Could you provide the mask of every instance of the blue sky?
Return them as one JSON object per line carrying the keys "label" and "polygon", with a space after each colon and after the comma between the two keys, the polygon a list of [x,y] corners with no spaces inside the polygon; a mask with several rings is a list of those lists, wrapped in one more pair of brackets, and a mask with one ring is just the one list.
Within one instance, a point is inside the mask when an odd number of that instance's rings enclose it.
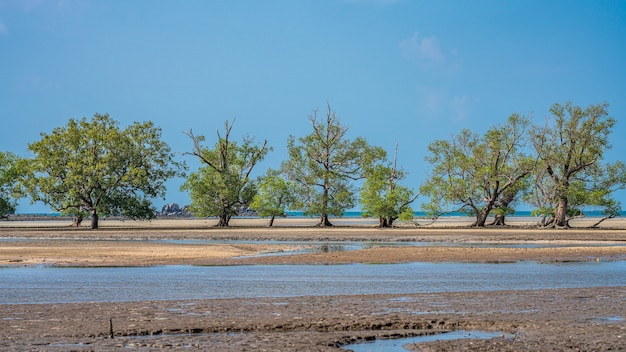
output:
{"label": "blue sky", "polygon": [[[286,143],[288,135],[303,136],[311,131],[306,117],[317,107],[323,112],[328,101],[352,136],[362,136],[392,153],[395,143],[399,143],[398,162],[410,173],[404,183],[417,189],[427,176],[430,168],[424,160],[427,145],[436,139],[448,138],[465,127],[481,133],[515,113],[534,116],[535,123],[542,123],[552,103],[569,101],[582,106],[608,101],[610,114],[618,121],[611,138],[613,148],[607,155],[607,160],[625,160],[626,140],[626,1],[462,1],[374,0],[158,1],[0,0],[0,149],[28,157],[27,144],[39,140],[39,134],[65,124],[69,118],[91,117],[95,112],[108,113],[124,127],[134,121],[152,120],[163,129],[163,138],[177,152],[191,151],[192,143],[182,132],[192,128],[196,134],[204,134],[211,146],[215,141],[215,132],[227,120],[237,117],[233,133],[238,138],[247,133],[275,147],[258,169],[259,174],[287,159]],[[178,191],[182,179],[168,181],[167,202],[189,203],[188,196]],[[46,208],[24,199],[17,212],[39,211]],[[192,171],[200,165],[194,160],[185,158]],[[626,205],[626,192],[620,191],[617,197]],[[166,201],[156,200],[155,205],[161,207]]]}

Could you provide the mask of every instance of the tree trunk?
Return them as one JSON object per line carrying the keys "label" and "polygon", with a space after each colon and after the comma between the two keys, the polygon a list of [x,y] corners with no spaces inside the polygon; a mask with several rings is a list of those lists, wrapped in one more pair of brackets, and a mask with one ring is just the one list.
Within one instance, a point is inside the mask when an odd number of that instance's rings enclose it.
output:
{"label": "tree trunk", "polygon": [[[328,178],[325,177],[324,182],[322,197],[322,201],[324,206],[325,212],[327,208],[328,210],[329,196],[329,187],[328,182],[329,184]],[[320,223],[316,226],[323,227],[329,227],[334,226],[330,222],[328,218],[328,214],[324,212],[321,216]],[[327,155],[327,160],[328,158],[328,153]]]}
{"label": "tree trunk", "polygon": [[271,216],[270,221],[269,219],[268,227],[272,227],[275,219],[275,216]]}
{"label": "tree trunk", "polygon": [[553,216],[547,217],[544,216],[542,220],[542,227],[546,228],[551,227],[555,227],[555,219]]}
{"label": "tree trunk", "polygon": [[616,216],[610,215],[602,218],[594,224],[589,227],[592,228],[596,228],[603,222],[608,219],[611,219],[615,217]]}
{"label": "tree trunk", "polygon": [[499,226],[505,226],[505,215],[503,214],[496,214],[493,223],[490,225]]}
{"label": "tree trunk", "polygon": [[386,228],[393,227],[393,223],[396,218],[395,218],[392,216],[387,216],[383,217],[379,217],[379,227],[382,228]]}
{"label": "tree trunk", "polygon": [[91,212],[91,229],[97,229],[98,227],[98,222],[99,218],[98,217],[97,211],[96,209],[92,209]]}
{"label": "tree trunk", "polygon": [[229,221],[231,217],[229,214],[221,214],[218,222],[217,227],[228,227],[229,225]]}
{"label": "tree trunk", "polygon": [[554,223],[556,227],[569,227],[567,219],[568,200],[566,196],[562,196],[558,198],[560,199],[559,200],[557,209],[555,213],[555,223]]}
{"label": "tree trunk", "polygon": [[72,226],[79,227],[80,227],[81,223],[82,223],[83,219],[82,215],[76,215],[75,217],[74,215]]}
{"label": "tree trunk", "polygon": [[484,209],[479,212],[476,213],[476,221],[474,225],[476,227],[485,227],[486,220],[489,213],[491,209],[486,207]]}
{"label": "tree trunk", "polygon": [[328,217],[328,214],[322,214],[321,216],[320,223],[316,226],[321,227],[331,227],[334,225],[329,221]]}

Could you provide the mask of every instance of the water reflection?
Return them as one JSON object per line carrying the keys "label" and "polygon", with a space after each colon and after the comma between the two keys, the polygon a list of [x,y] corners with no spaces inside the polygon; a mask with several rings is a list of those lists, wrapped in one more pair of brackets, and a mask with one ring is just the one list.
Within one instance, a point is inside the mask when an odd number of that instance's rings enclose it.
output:
{"label": "water reflection", "polygon": [[370,265],[362,264],[338,265],[271,265],[203,267],[193,266],[118,267],[110,268],[10,267],[0,268],[0,304],[109,301],[159,300],[245,297],[275,297],[323,295],[448,292],[611,286],[620,286],[625,284],[626,261],[615,262],[543,264],[532,262],[523,262],[506,264],[462,263],[422,263]]}

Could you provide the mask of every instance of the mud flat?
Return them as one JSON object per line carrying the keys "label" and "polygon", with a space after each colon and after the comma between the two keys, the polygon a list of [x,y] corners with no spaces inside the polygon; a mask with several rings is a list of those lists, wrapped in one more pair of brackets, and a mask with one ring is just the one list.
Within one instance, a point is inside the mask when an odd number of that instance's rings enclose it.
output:
{"label": "mud flat", "polygon": [[340,351],[343,345],[366,340],[415,336],[463,329],[504,332],[503,337],[486,340],[463,340],[432,342],[412,346],[411,350],[430,351],[623,351],[626,345],[626,287],[607,288],[419,294],[239,299],[221,299],[211,300],[29,305],[0,305],[0,349],[17,351],[78,350],[112,351],[130,348],[136,350],[173,349],[227,351]]}
{"label": "mud flat", "polygon": [[[502,331],[502,337],[485,340],[461,340],[430,342],[406,347],[421,351],[626,351],[626,273],[623,286],[609,287],[503,291],[286,297],[282,298],[215,299],[48,304],[0,304],[0,351],[99,351],[172,349],[230,351],[340,351],[346,344],[374,339],[407,337],[458,330]],[[268,229],[246,223],[227,229],[208,228],[209,220],[189,225],[174,222],[152,223],[104,223],[100,230],[74,229],[58,223],[14,226],[0,223],[0,266],[39,265],[107,266],[113,265],[202,264],[312,263],[317,264],[430,261],[491,262],[526,260],[553,261],[606,261],[625,260],[626,229],[615,227],[599,229],[540,230],[524,227],[476,230],[459,227],[426,227],[380,230],[364,224],[329,229],[289,226]],[[427,242],[446,244],[442,246],[381,246],[359,250],[274,256],[254,256],[260,253],[292,250],[293,246],[279,241],[318,241]],[[486,248],[470,245],[476,243],[503,243],[540,244],[527,248]],[[184,243],[192,239],[225,241],[211,244]],[[231,243],[236,240],[262,241],[258,243]]]}

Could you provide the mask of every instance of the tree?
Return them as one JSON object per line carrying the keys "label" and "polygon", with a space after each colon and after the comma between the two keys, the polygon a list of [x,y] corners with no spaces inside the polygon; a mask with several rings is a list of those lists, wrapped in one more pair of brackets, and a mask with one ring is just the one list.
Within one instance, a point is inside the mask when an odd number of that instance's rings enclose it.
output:
{"label": "tree", "polygon": [[219,216],[218,227],[227,227],[232,216],[237,215],[242,207],[250,204],[256,191],[256,186],[249,176],[258,162],[262,161],[267,153],[266,141],[260,146],[254,143],[254,139],[248,136],[244,137],[242,143],[238,144],[231,140],[231,133],[234,122],[225,121],[225,135],[222,137],[218,129],[217,134],[218,139],[214,147],[210,149],[201,144],[204,140],[204,136],[195,136],[192,131],[185,132],[192,140],[194,144],[193,151],[185,154],[196,156],[204,166],[200,167],[197,172],[191,173],[181,188],[189,192],[191,199],[190,211],[198,216]]}
{"label": "tree", "polygon": [[26,188],[33,201],[41,201],[64,214],[79,216],[84,213],[91,215],[91,229],[98,228],[99,217],[103,215],[119,215],[134,219],[152,219],[156,213],[151,203],[152,198],[165,196],[164,182],[170,178],[182,174],[181,169],[182,165],[174,161],[169,146],[161,140],[161,130],[154,126],[153,122],[135,122],[123,130],[119,129],[118,122],[110,118],[108,114],[101,115],[96,113],[90,121],[85,118],[80,120],[70,119],[66,126],[55,128],[51,134],[42,133],[40,141],[29,144],[28,149],[36,155],[29,163],[30,175],[25,182]]}
{"label": "tree", "polygon": [[491,225],[504,226],[506,215],[511,215],[515,213],[513,206],[523,193],[529,186],[528,177],[524,177],[501,193],[494,205],[493,210],[494,216],[494,220]]}
{"label": "tree", "polygon": [[320,221],[319,226],[332,226],[328,215],[342,216],[345,211],[355,205],[355,192],[351,182],[363,178],[364,167],[384,157],[384,151],[379,147],[371,147],[364,138],[358,137],[353,140],[348,140],[346,136],[347,127],[342,126],[334,111],[328,105],[325,119],[319,122],[316,109],[308,118],[313,128],[313,132],[307,136],[296,138],[290,135],[288,142],[289,159],[283,163],[282,168],[289,178],[298,185],[298,204],[303,210],[305,215],[320,215]]}
{"label": "tree", "polygon": [[17,205],[16,198],[19,197],[19,179],[23,174],[19,171],[20,159],[15,154],[8,152],[4,153],[0,151],[0,218],[4,218],[8,215],[14,213]]}
{"label": "tree", "polygon": [[375,216],[379,218],[379,227],[389,227],[393,226],[393,222],[398,219],[405,220],[409,220],[413,218],[414,214],[410,205],[419,195],[407,187],[400,185],[398,182],[404,179],[406,175],[403,170],[397,168],[397,143],[393,163],[386,165],[379,163],[366,168],[366,177],[362,187],[360,200],[363,206],[363,216]]}
{"label": "tree", "polygon": [[534,187],[540,191],[534,198],[534,203],[544,218],[544,226],[569,227],[569,220],[574,216],[580,215],[584,206],[601,207],[607,216],[615,216],[620,205],[610,197],[614,190],[626,187],[626,170],[622,162],[602,164],[604,152],[611,147],[608,139],[616,120],[608,116],[608,103],[592,105],[584,109],[569,102],[562,104],[554,104],[550,110],[551,114],[543,127],[535,127],[531,134],[532,142],[540,161],[540,168],[534,179]]}
{"label": "tree", "polygon": [[531,216],[540,216],[541,218],[540,225],[544,227],[554,222],[554,209],[556,209],[556,203],[554,202],[556,198],[556,191],[553,184],[546,171],[545,168],[539,167],[532,173],[529,183],[529,187],[524,192],[522,198],[525,202],[535,207],[531,212]]}
{"label": "tree", "polygon": [[434,166],[433,175],[420,187],[420,193],[431,197],[430,202],[423,205],[426,210],[435,215],[451,211],[446,207],[455,207],[458,211],[470,213],[476,218],[473,226],[484,227],[487,218],[500,201],[500,214],[502,209],[502,197],[514,195],[511,190],[533,171],[534,162],[523,153],[525,133],[531,122],[525,117],[514,113],[509,118],[506,124],[489,129],[484,136],[480,136],[466,129],[449,140],[437,140],[428,146],[429,154],[425,159]]}
{"label": "tree", "polygon": [[268,169],[267,174],[259,179],[257,191],[250,206],[254,210],[258,211],[259,216],[264,217],[271,217],[267,226],[272,227],[276,216],[287,217],[286,209],[292,206],[296,202],[295,189],[295,184],[281,176],[278,170]]}

